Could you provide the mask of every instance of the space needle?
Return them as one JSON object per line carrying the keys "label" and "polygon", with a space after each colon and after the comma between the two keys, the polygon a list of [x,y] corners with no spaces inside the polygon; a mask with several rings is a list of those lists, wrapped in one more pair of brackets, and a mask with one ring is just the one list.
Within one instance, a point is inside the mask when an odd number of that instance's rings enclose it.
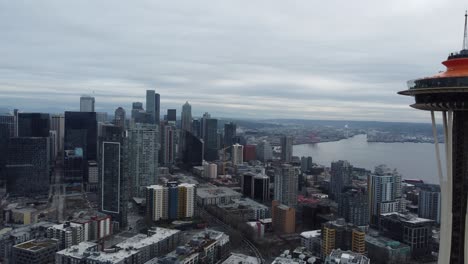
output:
{"label": "space needle", "polygon": [[[415,103],[411,107],[422,110],[430,111],[431,115],[437,161],[438,174],[441,188],[441,228],[440,233],[439,264],[468,264],[468,141],[468,68],[467,15],[465,12],[465,25],[462,51],[450,53],[447,59],[441,63],[447,67],[446,71],[433,76],[408,81],[408,90],[400,91],[400,95],[415,96]],[[442,168],[440,156],[441,152],[439,145],[436,124],[435,111],[441,112],[443,124],[443,131],[445,142],[446,167]]]}

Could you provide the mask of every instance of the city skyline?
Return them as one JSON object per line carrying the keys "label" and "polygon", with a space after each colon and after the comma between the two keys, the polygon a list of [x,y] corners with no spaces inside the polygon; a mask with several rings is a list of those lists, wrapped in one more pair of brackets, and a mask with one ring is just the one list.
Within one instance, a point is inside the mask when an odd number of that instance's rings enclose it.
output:
{"label": "city skyline", "polygon": [[[13,2],[0,4],[1,23],[5,38],[0,47],[5,51],[0,66],[0,88],[3,107],[11,108],[15,105],[28,105],[27,112],[60,112],[71,106],[78,108],[75,98],[82,94],[90,94],[96,97],[96,111],[111,112],[119,105],[130,111],[131,102],[145,100],[140,95],[150,88],[163,95],[162,104],[165,108],[179,108],[187,100],[193,105],[195,117],[206,111],[221,117],[331,119],[426,122],[425,114],[405,107],[410,100],[393,95],[404,87],[402,81],[437,71],[443,68],[435,58],[446,56],[449,50],[458,50],[461,45],[461,17],[455,16],[466,8],[463,2],[415,1],[410,3],[399,1],[382,4],[365,1],[349,3],[330,2],[317,4],[304,2],[290,5],[262,1],[250,4],[249,8],[237,2],[209,3],[193,3],[175,4],[159,2],[148,2],[129,6],[123,2],[95,5],[87,2],[71,5],[52,2],[41,2],[41,13],[32,2],[27,7]],[[288,108],[277,108],[278,104],[288,104]],[[417,38],[416,45],[406,43]]]}

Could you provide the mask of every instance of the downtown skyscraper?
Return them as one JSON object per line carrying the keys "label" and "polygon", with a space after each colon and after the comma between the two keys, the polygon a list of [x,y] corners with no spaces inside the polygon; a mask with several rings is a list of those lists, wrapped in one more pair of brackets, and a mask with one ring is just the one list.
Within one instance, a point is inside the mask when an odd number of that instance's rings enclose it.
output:
{"label": "downtown skyscraper", "polygon": [[191,105],[187,102],[182,106],[181,119],[181,126],[182,130],[189,131],[187,132],[192,132],[192,112]]}
{"label": "downtown skyscraper", "polygon": [[339,200],[339,197],[342,191],[346,186],[350,186],[352,182],[352,167],[348,161],[339,160],[341,161],[332,162],[331,165],[330,191],[331,199]]}
{"label": "downtown skyscraper", "polygon": [[80,99],[80,112],[95,112],[95,98],[91,96],[81,96]]}
{"label": "downtown skyscraper", "polygon": [[150,117],[150,123],[159,125],[160,121],[160,95],[153,90],[147,90],[146,93],[146,113],[148,113]]}
{"label": "downtown skyscraper", "polygon": [[298,187],[298,173],[296,169],[292,165],[288,164],[283,164],[279,167],[275,168],[274,193],[274,199],[287,206],[292,207],[296,207],[297,203]]}

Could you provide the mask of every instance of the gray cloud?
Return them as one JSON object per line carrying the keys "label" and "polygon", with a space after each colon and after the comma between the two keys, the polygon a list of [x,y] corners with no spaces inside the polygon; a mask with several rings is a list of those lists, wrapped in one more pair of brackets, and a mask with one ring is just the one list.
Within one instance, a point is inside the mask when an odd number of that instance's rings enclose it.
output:
{"label": "gray cloud", "polygon": [[368,0],[346,1],[209,1],[83,1],[0,1],[0,101],[0,107],[17,107],[26,111],[58,111],[78,109],[78,95],[95,93],[97,110],[111,112],[120,105],[129,110],[132,101],[144,101],[145,89],[155,89],[160,93],[163,108],[179,108],[187,100],[191,102],[196,116],[208,110],[214,115],[228,117],[334,119],[407,121],[428,121],[428,114],[408,108],[413,99],[396,95],[397,91],[404,89],[406,80],[431,75],[444,68],[440,63],[449,52],[460,49],[463,26],[463,11],[466,7],[462,1],[420,0],[372,1]]}

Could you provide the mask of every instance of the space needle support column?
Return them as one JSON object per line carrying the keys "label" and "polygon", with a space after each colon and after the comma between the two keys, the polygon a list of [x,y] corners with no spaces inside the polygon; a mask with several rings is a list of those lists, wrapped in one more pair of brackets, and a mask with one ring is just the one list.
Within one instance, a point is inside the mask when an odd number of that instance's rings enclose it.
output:
{"label": "space needle support column", "polygon": [[446,167],[446,177],[442,177],[440,184],[441,186],[442,213],[440,246],[438,263],[441,264],[450,263],[452,235],[452,176],[452,129],[452,115],[451,110],[448,114],[446,110],[442,112],[443,121],[445,149]]}

